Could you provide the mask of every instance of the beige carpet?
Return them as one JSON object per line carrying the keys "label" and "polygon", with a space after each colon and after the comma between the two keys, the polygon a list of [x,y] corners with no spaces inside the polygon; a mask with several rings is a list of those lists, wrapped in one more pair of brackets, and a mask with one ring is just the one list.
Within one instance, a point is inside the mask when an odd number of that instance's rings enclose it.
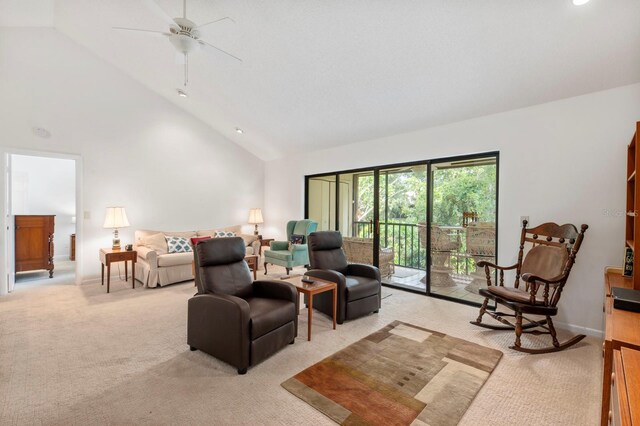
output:
{"label": "beige carpet", "polygon": [[[121,282],[114,282],[110,295],[98,284],[80,286],[57,284],[19,287],[16,292],[0,299],[0,425],[44,424],[315,424],[334,424],[331,420],[281,387],[283,381],[324,358],[396,320],[410,323],[501,350],[505,355],[461,420],[460,425],[594,425],[598,423],[601,373],[601,342],[591,337],[562,353],[530,356],[508,350],[513,338],[512,333],[484,331],[467,323],[478,314],[475,308],[386,288],[381,313],[345,323],[333,331],[329,319],[319,314],[315,315],[312,342],[306,342],[306,313],[300,316],[300,333],[296,342],[242,376],[238,376],[235,369],[199,351],[191,353],[186,344],[186,301],[195,291],[192,282],[155,289],[132,288]],[[277,269],[271,268],[273,275],[280,275]]]}

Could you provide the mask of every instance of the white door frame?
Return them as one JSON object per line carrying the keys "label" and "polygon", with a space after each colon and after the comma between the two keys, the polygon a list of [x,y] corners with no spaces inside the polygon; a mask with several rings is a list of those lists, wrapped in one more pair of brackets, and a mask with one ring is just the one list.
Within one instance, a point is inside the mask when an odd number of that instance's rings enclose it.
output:
{"label": "white door frame", "polygon": [[60,153],[5,147],[0,147],[0,188],[2,192],[0,212],[0,296],[7,294],[9,290],[9,274],[14,274],[14,265],[10,264],[11,257],[8,253],[13,253],[14,245],[10,239],[13,234],[10,230],[13,226],[10,222],[10,203],[11,191],[8,166],[9,155],[21,155],[75,160],[75,170],[76,192],[75,196],[76,208],[76,258],[75,281],[76,285],[80,285],[82,281],[82,268],[83,252],[82,248],[83,236],[83,207],[82,192],[83,177],[82,156],[75,154]]}

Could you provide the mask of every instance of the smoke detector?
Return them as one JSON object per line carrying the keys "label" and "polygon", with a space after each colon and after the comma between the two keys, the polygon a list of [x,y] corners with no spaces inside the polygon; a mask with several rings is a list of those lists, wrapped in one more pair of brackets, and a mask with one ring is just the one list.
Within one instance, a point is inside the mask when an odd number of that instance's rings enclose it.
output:
{"label": "smoke detector", "polygon": [[32,130],[34,134],[35,135],[39,137],[47,139],[51,137],[51,133],[46,129],[41,127],[33,127]]}

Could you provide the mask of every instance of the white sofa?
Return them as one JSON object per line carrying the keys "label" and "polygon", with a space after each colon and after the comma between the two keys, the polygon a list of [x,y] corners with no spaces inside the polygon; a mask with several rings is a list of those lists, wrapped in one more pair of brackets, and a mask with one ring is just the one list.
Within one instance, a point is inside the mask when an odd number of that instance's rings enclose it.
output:
{"label": "white sofa", "polygon": [[138,256],[135,272],[136,280],[140,281],[145,287],[157,287],[193,279],[192,263],[193,259],[193,252],[179,253],[168,253],[165,236],[183,237],[189,239],[193,237],[214,236],[216,231],[233,232],[245,241],[247,255],[259,253],[260,242],[257,236],[241,233],[241,225],[205,230],[170,232],[171,231],[135,230],[135,246]]}

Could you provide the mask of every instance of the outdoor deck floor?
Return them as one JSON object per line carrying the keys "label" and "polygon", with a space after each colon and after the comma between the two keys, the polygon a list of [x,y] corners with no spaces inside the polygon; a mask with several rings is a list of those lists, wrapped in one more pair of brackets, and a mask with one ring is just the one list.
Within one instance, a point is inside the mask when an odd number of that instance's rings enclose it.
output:
{"label": "outdoor deck floor", "polygon": [[[416,290],[426,292],[425,276],[426,278],[426,271],[422,270],[403,267],[395,265],[394,275],[389,278],[383,279],[383,283],[398,286],[412,290]],[[477,294],[471,292],[465,289],[471,280],[467,275],[457,274],[452,274],[451,277],[456,285],[449,287],[432,287],[432,293],[443,295],[450,297],[466,300],[482,304],[483,298]]]}

